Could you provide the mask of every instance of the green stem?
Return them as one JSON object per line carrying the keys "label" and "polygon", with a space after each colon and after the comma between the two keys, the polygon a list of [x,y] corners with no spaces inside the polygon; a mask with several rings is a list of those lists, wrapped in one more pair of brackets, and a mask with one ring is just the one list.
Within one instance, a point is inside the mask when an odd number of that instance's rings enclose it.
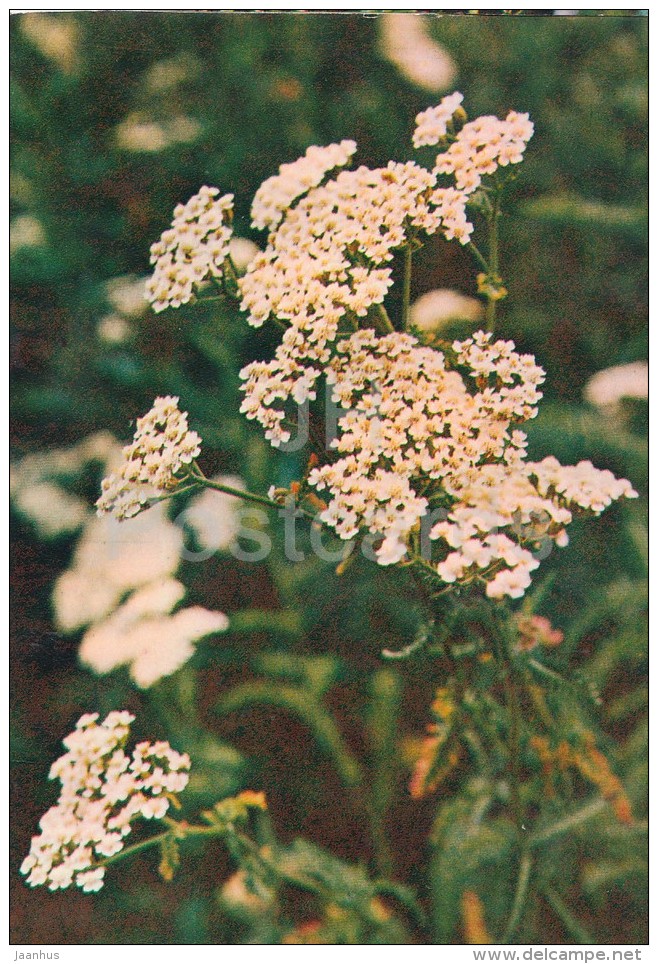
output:
{"label": "green stem", "polygon": [[184,480],[183,480],[170,492],[164,495],[151,498],[146,505],[147,509],[158,503],[169,500],[176,496],[188,491],[193,490],[196,486],[196,482],[188,484],[184,484],[185,481],[189,482],[189,476]]}
{"label": "green stem", "polygon": [[519,845],[523,848],[524,826],[524,817],[520,791],[521,781],[520,737],[521,729],[521,710],[512,661],[508,648],[510,641],[508,633],[501,629],[502,640],[496,640],[496,647],[504,672],[503,681],[506,705],[509,717],[510,790],[512,807]]}
{"label": "green stem", "polygon": [[205,476],[196,465],[191,471],[191,476],[199,485],[251,502],[261,505],[271,509],[281,509],[280,504],[264,496],[260,496],[256,494],[234,488],[230,486],[210,480]]}
{"label": "green stem", "polygon": [[106,858],[99,862],[100,866],[108,866],[132,855],[150,848],[159,844],[171,835],[171,831],[168,830],[154,836],[131,846],[125,848],[116,854]]}
{"label": "green stem", "polygon": [[140,852],[144,851],[160,844],[167,838],[171,837],[178,841],[195,836],[221,836],[226,835],[226,827],[222,825],[215,826],[193,825],[178,822],[170,818],[165,817],[164,822],[168,823],[171,828],[156,835],[126,848],[116,854],[106,858],[99,862],[99,866],[108,866]]}
{"label": "green stem", "polygon": [[398,730],[398,716],[400,697],[400,682],[396,673],[383,668],[374,675],[371,685],[371,699],[368,720],[372,749],[372,773],[370,781],[369,810],[372,836],[377,870],[384,877],[393,877],[393,856],[388,839],[386,818],[393,798],[397,766],[396,738]]}
{"label": "green stem", "polygon": [[543,888],[543,893],[550,906],[560,919],[571,936],[573,936],[579,944],[588,945],[595,942],[585,927],[575,917],[554,889],[547,885]]}
{"label": "green stem", "polygon": [[412,262],[412,258],[413,252],[411,243],[408,243],[404,250],[404,269],[403,292],[402,315],[402,327],[403,331],[407,330],[409,322],[409,316],[411,292]]}
{"label": "green stem", "polygon": [[[489,269],[488,274],[494,279],[498,277],[499,263],[498,240],[498,220],[500,212],[499,198],[496,192],[493,199],[492,209],[489,221]],[[495,330],[496,318],[496,305],[497,299],[488,295],[486,310],[486,330],[493,334]]]}
{"label": "green stem", "polygon": [[[192,467],[188,478],[193,479],[196,484],[239,498],[243,500],[265,506],[266,508],[279,510],[283,507],[281,503],[272,500],[267,497],[234,488],[207,478],[195,462]],[[321,522],[317,514],[302,508],[299,504],[295,504],[294,510],[314,523],[333,533],[334,531],[327,523]]]}
{"label": "green stem", "polygon": [[600,814],[608,805],[605,800],[598,798],[589,804],[544,829],[532,835],[530,839],[530,845],[534,848],[570,831],[574,828]]}
{"label": "green stem", "polygon": [[489,265],[484,257],[477,247],[473,242],[468,242],[467,247],[475,257],[479,264],[482,268],[485,274],[489,274]]}
{"label": "green stem", "polygon": [[532,859],[529,853],[525,852],[521,858],[519,868],[519,873],[516,890],[510,915],[502,940],[502,944],[509,944],[521,918],[528,893],[532,866]]}
{"label": "green stem", "polygon": [[394,332],[395,330],[384,304],[379,304],[375,306],[376,310],[376,315],[372,318],[375,328],[379,334],[385,335]]}

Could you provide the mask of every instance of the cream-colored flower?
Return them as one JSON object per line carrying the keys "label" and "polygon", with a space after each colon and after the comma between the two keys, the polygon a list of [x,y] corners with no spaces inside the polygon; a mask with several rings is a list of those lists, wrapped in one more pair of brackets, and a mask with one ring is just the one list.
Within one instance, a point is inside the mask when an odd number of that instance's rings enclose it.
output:
{"label": "cream-colored flower", "polygon": [[84,636],[79,651],[79,660],[100,675],[126,665],[134,682],[141,688],[147,688],[178,669],[194,655],[194,643],[206,636],[225,631],[228,627],[228,619],[223,613],[210,611],[198,606],[181,609],[172,615],[171,610],[184,596],[185,590],[181,583],[171,579],[148,585],[137,591],[105,620],[94,625]]}
{"label": "cream-colored flower", "polygon": [[179,475],[200,453],[200,438],[195,432],[188,430],[187,413],[179,411],[177,397],[157,397],[151,410],[137,421],[137,429],[132,443],[123,449],[121,465],[102,482],[102,494],[96,503],[99,515],[112,514],[119,519],[130,518],[162,496],[169,494],[177,484]]}
{"label": "cream-colored flower", "polygon": [[623,398],[638,399],[644,399],[648,398],[649,380],[648,363],[641,361],[611,367],[598,372],[590,378],[585,387],[584,394],[587,401],[598,407],[604,408],[617,405]]}
{"label": "cream-colored flower", "polygon": [[418,88],[428,91],[442,91],[448,89],[457,72],[457,66],[445,48],[431,38],[428,32],[428,18],[422,15],[411,13],[396,12],[381,15],[378,21],[380,37],[379,45],[381,52],[399,71],[402,75]]}
{"label": "cream-colored flower", "polygon": [[55,583],[52,599],[54,613],[57,624],[63,631],[69,632],[98,621],[112,611],[130,590],[165,579],[174,574],[179,565],[183,544],[182,530],[168,520],[164,505],[158,505],[148,513],[122,522],[109,516],[101,517],[91,516],[75,551],[70,569],[61,575]]}
{"label": "cream-colored flower", "polygon": [[192,296],[194,287],[209,278],[221,279],[223,275],[223,266],[228,254],[232,230],[233,195],[229,194],[220,197],[218,188],[205,186],[184,205],[180,204],[175,209],[172,224],[151,247],[151,262],[154,266],[153,276],[146,283],[146,295],[156,313],[168,307],[177,307],[188,302]]}
{"label": "cream-colored flower", "polygon": [[452,321],[461,320],[476,323],[483,319],[484,311],[482,303],[471,297],[450,289],[435,289],[422,295],[411,305],[410,314],[410,320],[413,326],[423,332],[431,333],[439,330],[446,324]]}
{"label": "cream-colored flower", "polygon": [[97,714],[85,714],[78,722],[74,731],[63,740],[66,753],[53,763],[48,777],[59,780],[61,787],[58,802],[46,812],[39,822],[40,833],[32,838],[30,851],[20,867],[30,886],[46,885],[51,890],[64,889],[74,884],[86,892],[98,891],[103,885],[105,870],[102,860],[120,853],[136,819],[163,818],[170,806],[170,797],[184,789],[188,781],[189,757],[174,750],[164,741],[139,743],[129,755],[124,749],[134,717],[125,711],[114,711],[99,723]]}

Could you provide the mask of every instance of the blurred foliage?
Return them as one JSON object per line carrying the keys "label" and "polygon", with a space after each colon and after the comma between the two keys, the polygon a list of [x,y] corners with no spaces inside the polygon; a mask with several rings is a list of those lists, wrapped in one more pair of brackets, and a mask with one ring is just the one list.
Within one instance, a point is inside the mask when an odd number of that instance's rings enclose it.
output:
{"label": "blurred foliage", "polygon": [[[99,680],[76,665],[75,642],[57,637],[49,617],[49,587],[70,556],[71,537],[43,545],[25,520],[14,520],[14,762],[17,866],[51,791],[42,780],[63,733],[82,710],[132,709],[147,737],[164,728],[194,760],[190,800],[202,807],[248,786],[267,791],[281,866],[327,890],[327,900],[295,891],[283,910],[271,878],[247,873],[237,902],[219,884],[229,876],[226,852],[184,856],[173,884],[153,884],[155,865],[133,866],[95,897],[27,892],[18,879],[13,922],[16,942],[236,943],[447,943],[463,939],[461,910],[464,892],[477,893],[491,934],[525,942],[644,942],[646,922],[646,522],[643,498],[587,525],[573,524],[570,546],[544,562],[532,605],[565,632],[565,641],[530,669],[540,677],[562,738],[576,742],[592,731],[629,797],[635,820],[625,825],[580,774],[570,774],[568,808],[549,798],[529,829],[530,894],[512,859],[513,825],[506,814],[504,727],[480,747],[476,736],[437,793],[411,800],[406,742],[422,738],[435,692],[448,678],[443,661],[424,654],[384,664],[380,652],[402,650],[422,627],[417,591],[403,579],[357,559],[344,577],[309,553],[298,565],[285,564],[280,533],[266,566],[222,558],[186,568],[183,580],[197,600],[224,608],[233,619],[229,636],[200,646],[192,664],[145,696],[121,673]],[[272,348],[268,331],[255,332],[228,312],[188,307],[158,316],[127,312],[119,336],[108,337],[102,320],[115,313],[108,281],[148,273],[148,248],[169,222],[171,209],[207,182],[236,195],[236,234],[260,241],[249,225],[249,203],[260,182],[309,146],[354,137],[366,165],[410,158],[413,116],[441,96],[418,92],[378,51],[378,15],[109,12],[18,15],[12,18],[12,238],[13,440],[16,454],[77,440],[104,426],[123,438],[156,394],[179,394],[206,446],[207,470],[239,473],[255,492],[292,481],[303,469],[298,456],[273,452],[239,415],[238,370]],[[646,19],[631,17],[426,16],[430,32],[454,58],[469,114],[529,111],[537,128],[509,199],[502,228],[502,264],[510,296],[501,308],[501,332],[535,355],[548,372],[544,405],[530,432],[532,454],[573,462],[585,457],[646,489],[645,405],[603,413],[583,402],[583,384],[599,369],[646,357]],[[475,294],[475,271],[467,253],[439,240],[419,255],[414,295],[437,286]],[[367,867],[417,890],[427,921],[402,887],[381,893]],[[541,770],[529,744],[522,761],[532,795],[542,797]],[[488,664],[482,663],[472,713],[485,726]],[[453,630],[466,649],[484,633],[474,616]]]}

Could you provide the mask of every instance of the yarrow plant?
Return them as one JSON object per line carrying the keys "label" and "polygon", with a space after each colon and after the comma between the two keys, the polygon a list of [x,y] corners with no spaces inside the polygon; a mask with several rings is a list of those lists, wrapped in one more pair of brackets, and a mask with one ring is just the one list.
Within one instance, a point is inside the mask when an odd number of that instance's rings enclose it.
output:
{"label": "yarrow plant", "polygon": [[80,718],[75,730],[62,741],[67,752],[53,763],[48,778],[60,780],[61,788],[58,802],[40,820],[40,836],[33,838],[30,853],[20,867],[31,886],[46,884],[50,890],[64,889],[74,883],[85,891],[98,891],[103,885],[106,858],[112,858],[123,850],[125,837],[131,833],[133,822],[140,818],[162,819],[188,782],[189,756],[173,751],[167,742],[140,742],[129,755],[124,749],[134,717],[124,711],[110,713],[100,724],[98,714],[88,714]]}
{"label": "yarrow plant", "polygon": [[196,433],[188,431],[187,414],[178,410],[178,398],[167,396],[156,399],[151,410],[137,421],[137,428],[132,444],[124,448],[121,466],[117,471],[103,480],[103,494],[98,502],[99,513],[111,513],[119,519],[129,518],[137,514],[145,504],[150,504],[159,497],[166,496],[177,484],[177,477],[200,453],[200,438]]}
{"label": "yarrow plant", "polygon": [[148,297],[155,312],[186,304],[192,295],[193,287],[208,278],[221,279],[229,253],[229,243],[232,234],[231,225],[233,195],[219,196],[218,189],[205,186],[184,205],[177,205],[171,226],[151,248],[151,263],[156,266],[147,286]]}
{"label": "yarrow plant", "polygon": [[[242,412],[259,425],[271,446],[287,451],[296,424],[316,417],[322,400],[337,413],[333,431],[323,440],[309,434],[310,457],[304,475],[286,488],[254,493],[202,472],[202,441],[174,396],[160,397],[138,422],[133,440],[103,483],[97,511],[122,522],[193,489],[213,490],[278,511],[283,503],[352,548],[360,545],[379,566],[400,568],[411,576],[426,609],[418,634],[403,651],[382,653],[387,659],[405,659],[422,650],[445,661],[447,677],[432,706],[433,721],[415,753],[410,795],[427,796],[465,759],[482,760],[488,740],[495,747],[485,766],[495,774],[504,741],[501,802],[511,808],[519,853],[519,881],[505,939],[515,931],[526,894],[532,859],[524,836],[526,812],[523,765],[553,768],[563,758],[631,820],[620,782],[591,762],[603,758],[589,733],[559,758],[549,706],[535,674],[547,673],[534,651],[560,645],[564,634],[530,610],[512,614],[508,601],[523,597],[548,550],[568,544],[568,527],[576,516],[597,516],[616,500],[637,496],[630,483],[585,461],[565,467],[551,454],[539,461],[528,458],[525,425],[537,415],[546,373],[534,358],[495,333],[497,304],[508,294],[499,272],[498,231],[503,193],[534,132],[527,113],[468,120],[459,91],[417,116],[413,144],[430,163],[388,161],[382,168],[349,167],[357,148],[352,140],[310,149],[264,182],[252,200],[252,225],[267,232],[264,245],[241,272],[231,257],[233,197],[208,186],[175,210],[173,222],[150,251],[154,270],[145,290],[155,312],[203,301],[209,284],[255,328],[270,324],[282,331],[272,359],[253,361],[241,370]],[[138,744],[131,757],[124,749],[132,717],[120,712],[99,723],[96,716],[83,717],[50,774],[63,782],[60,802],[45,816],[23,868],[29,883],[99,889],[107,862],[114,859],[138,817],[170,821],[158,842],[169,875],[173,843],[195,833],[232,834],[233,851],[269,880],[287,881],[285,867],[234,829],[250,808],[265,806],[258,794],[216,807],[205,829],[171,821],[166,812],[186,783],[189,760],[164,743]],[[168,568],[164,584],[143,587],[85,636],[80,656],[97,673],[128,663],[136,684],[145,687],[182,666],[193,653],[192,641],[227,628],[226,616],[193,607],[168,616],[185,591]],[[458,340],[442,341],[430,326],[413,325],[410,302],[414,254],[436,234],[470,251],[478,266],[477,291],[485,300],[483,327]],[[480,605],[475,641],[458,651],[450,637],[467,606]],[[319,716],[318,731],[340,760],[347,783],[358,783],[357,767]],[[487,720],[498,684],[505,690],[500,736]],[[375,848],[388,869],[376,803],[372,806]],[[274,699],[287,708],[301,708],[294,688],[286,684]],[[486,238],[482,251],[471,238],[484,222]],[[379,912],[369,890],[363,920]],[[549,732],[534,738],[529,718]],[[299,886],[308,887],[312,875],[293,876]],[[389,297],[397,278],[401,283],[397,298]]]}
{"label": "yarrow plant", "polygon": [[[550,457],[538,463],[525,460],[526,436],[519,427],[536,415],[545,374],[532,356],[519,354],[511,341],[495,340],[491,311],[489,329],[441,348],[426,346],[409,330],[409,290],[413,252],[438,231],[471,247],[487,269],[479,284],[493,310],[503,291],[497,276],[496,228],[502,183],[494,177],[521,160],[534,128],[527,115],[510,112],[504,121],[490,115],[467,122],[459,92],[417,116],[414,147],[440,146],[431,171],[413,162],[334,172],[348,163],[357,148],[353,140],[310,150],[296,162],[285,165],[257,191],[252,208],[253,226],[269,228],[266,250],[255,257],[237,284],[237,295],[252,327],[273,320],[285,330],[271,362],[253,362],[242,371],[245,416],[260,423],[273,446],[285,445],[292,435],[287,425],[295,407],[316,399],[322,381],[340,412],[337,435],[304,482],[330,499],[318,518],[346,541],[367,535],[376,541],[375,556],[382,566],[418,559],[421,521],[441,517],[426,531],[432,548],[422,554],[439,583],[480,583],[491,598],[523,596],[539,563],[532,549],[545,538],[562,547],[568,542],[566,528],[577,511],[598,514],[615,499],[636,495],[630,484],[584,462],[566,469]],[[201,442],[176,407],[178,399],[165,398],[142,419],[119,473],[105,480],[98,510],[126,517],[186,484],[206,484],[195,465]],[[491,214],[490,265],[469,240],[473,229],[465,210],[477,189]],[[383,303],[393,282],[392,261],[401,254],[405,268],[402,316],[393,323]],[[209,204],[214,212],[218,190],[205,188],[186,205],[176,208],[174,229]],[[179,300],[173,275],[168,293],[150,281],[146,290],[156,309]],[[206,243],[201,227],[196,248],[190,239],[184,258],[203,260]],[[229,234],[218,278],[227,259]]]}

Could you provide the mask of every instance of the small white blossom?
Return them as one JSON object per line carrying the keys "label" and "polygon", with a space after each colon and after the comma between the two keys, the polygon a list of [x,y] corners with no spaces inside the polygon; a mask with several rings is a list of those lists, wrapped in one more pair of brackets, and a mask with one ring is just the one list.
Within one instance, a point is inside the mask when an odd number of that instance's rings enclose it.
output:
{"label": "small white blossom", "polygon": [[132,443],[123,449],[122,462],[118,469],[102,481],[102,494],[97,503],[98,514],[111,513],[120,519],[131,518],[153,499],[169,493],[178,483],[177,475],[199,455],[201,440],[197,433],[189,430],[186,413],[179,410],[177,397],[157,397],[151,410],[137,421],[137,429]]}
{"label": "small white blossom", "polygon": [[623,398],[644,399],[648,398],[649,382],[649,371],[647,362],[640,361],[632,363],[614,366],[598,372],[590,378],[585,387],[584,394],[587,401],[598,407],[604,408],[617,405]]}
{"label": "small white blossom", "polygon": [[96,892],[103,886],[105,870],[103,860],[117,854],[123,849],[124,839],[131,831],[131,823],[140,817],[150,819],[164,817],[170,805],[170,798],[187,786],[190,763],[189,757],[174,750],[165,742],[139,744],[129,756],[124,749],[134,717],[125,711],[114,711],[99,724],[97,714],[85,714],[62,743],[67,752],[53,763],[48,778],[60,780],[61,788],[58,802],[45,813],[39,822],[40,834],[32,838],[30,852],[20,868],[30,886],[47,885],[50,890],[64,889],[75,884],[85,892]]}
{"label": "small white blossom", "polygon": [[498,167],[518,163],[522,160],[527,143],[533,134],[534,127],[527,114],[521,114],[511,111],[503,121],[494,116],[482,116],[465,124],[446,151],[438,155],[434,172],[453,175],[458,189],[470,194],[480,185],[482,177],[495,173]]}
{"label": "small white blossom", "polygon": [[443,98],[439,105],[428,109],[418,114],[416,118],[416,126],[413,137],[413,144],[415,148],[428,145],[436,145],[440,139],[446,135],[449,122],[463,101],[463,95],[457,91],[450,95]]}
{"label": "small white blossom", "polygon": [[228,255],[232,229],[230,225],[233,207],[233,195],[218,197],[219,189],[205,186],[184,205],[177,205],[171,226],[151,248],[151,263],[156,267],[146,286],[146,297],[152,304],[154,311],[159,312],[168,307],[177,307],[190,301],[194,287],[209,277],[219,279],[223,277],[223,265]]}

